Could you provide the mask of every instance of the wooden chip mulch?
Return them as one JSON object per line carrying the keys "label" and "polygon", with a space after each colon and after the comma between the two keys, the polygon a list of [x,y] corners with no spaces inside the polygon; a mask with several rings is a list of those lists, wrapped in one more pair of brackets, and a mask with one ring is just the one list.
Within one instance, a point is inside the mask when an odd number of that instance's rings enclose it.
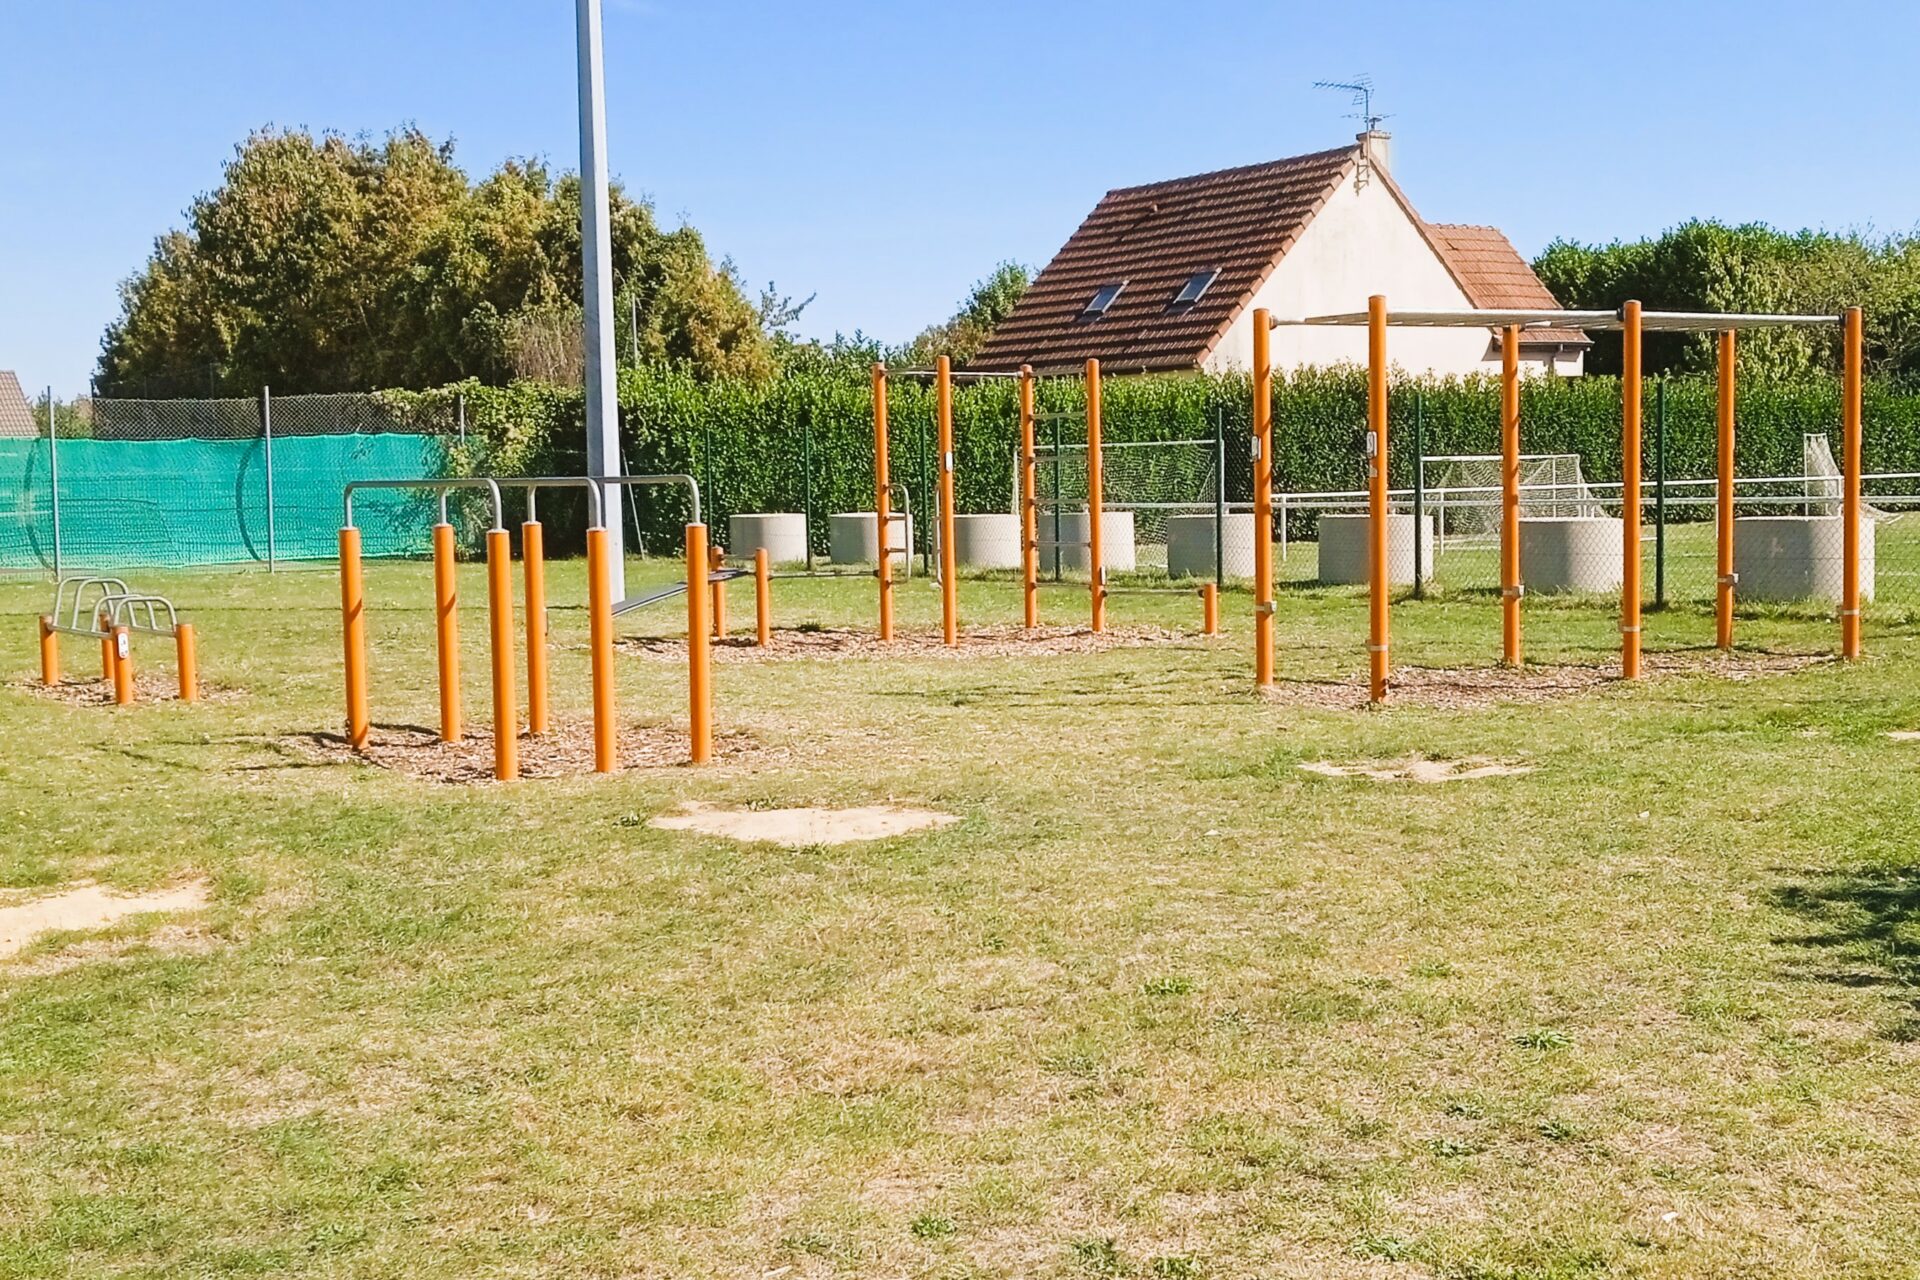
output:
{"label": "wooden chip mulch", "polygon": [[[1388,704],[1461,710],[1501,704],[1538,704],[1624,685],[1616,661],[1605,664],[1542,664],[1510,669],[1495,665],[1459,668],[1395,666],[1389,683]],[[1690,675],[1708,675],[1735,681],[1792,673],[1837,662],[1833,654],[1733,652],[1643,653],[1643,680]],[[1364,708],[1368,703],[1368,679],[1363,673],[1337,680],[1289,680],[1281,677],[1265,696],[1272,702],[1338,709]]]}
{"label": "wooden chip mulch", "polygon": [[[343,733],[318,732],[288,736],[280,740],[301,756],[324,763],[363,764],[430,781],[457,785],[494,784],[494,741],[490,725],[469,726],[458,743],[442,743],[436,730],[421,726],[375,724],[364,751],[354,752]],[[522,731],[517,744],[521,779],[535,779],[587,776],[594,772],[591,722],[555,718],[547,734],[534,738]],[[683,731],[666,727],[628,725],[621,729],[618,742],[620,770],[657,770],[688,765],[689,739]],[[751,735],[740,731],[717,731],[714,737],[712,761],[723,763],[772,758],[775,753]]]}
{"label": "wooden chip mulch", "polygon": [[[79,679],[67,678],[57,685],[45,686],[36,675],[10,680],[9,685],[47,701],[86,707],[115,705],[112,682],[98,677]],[[177,677],[167,671],[143,673],[136,671],[134,683],[134,706],[146,703],[174,703],[180,701]],[[201,678],[198,689],[198,702],[215,704],[234,701],[244,696],[244,689],[212,682]]]}
{"label": "wooden chip mulch", "polygon": [[[748,629],[711,642],[715,662],[750,662],[803,658],[835,660],[898,657],[930,657],[963,659],[1085,654],[1152,645],[1210,643],[1216,640],[1196,632],[1151,626],[1119,626],[1095,633],[1084,626],[1042,626],[1030,630],[1016,626],[961,627],[957,646],[945,646],[941,631],[931,628],[897,629],[893,641],[883,643],[872,629],[836,628],[793,628],[773,630],[767,648],[758,647],[749,621]],[[646,658],[685,662],[685,639],[675,637],[626,636],[616,642],[617,651]]]}

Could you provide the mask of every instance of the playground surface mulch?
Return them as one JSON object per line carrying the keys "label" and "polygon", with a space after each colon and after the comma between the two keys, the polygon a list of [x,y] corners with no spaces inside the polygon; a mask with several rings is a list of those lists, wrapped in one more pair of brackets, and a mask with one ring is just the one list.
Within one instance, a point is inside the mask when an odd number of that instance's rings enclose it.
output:
{"label": "playground surface mulch", "polygon": [[[53,686],[43,685],[37,675],[14,679],[10,684],[44,700],[76,706],[115,706],[112,681],[97,677],[79,679],[67,678]],[[163,670],[150,673],[136,673],[134,684],[135,706],[145,703],[177,703],[181,701],[177,679],[171,672]],[[208,703],[230,702],[245,696],[245,689],[203,679],[199,683],[197,701]]]}
{"label": "playground surface mulch", "polygon": [[[961,628],[956,646],[947,646],[937,628],[900,628],[891,641],[881,641],[874,630],[837,627],[802,627],[775,629],[766,648],[759,647],[751,628],[712,641],[711,649],[715,662],[750,662],[802,658],[835,660],[910,657],[968,659],[1087,654],[1154,645],[1216,643],[1219,639],[1192,630],[1140,625],[1112,627],[1097,633],[1084,626],[1042,626],[1029,629],[1010,625]],[[625,636],[615,642],[619,652],[651,658],[684,662],[687,647],[681,637]]]}
{"label": "playground surface mulch", "polygon": [[[462,785],[494,783],[494,739],[490,725],[470,726],[456,743],[442,742],[437,730],[418,725],[374,724],[365,748],[356,752],[340,732],[316,732],[290,735],[281,740],[303,757],[325,763],[364,764],[432,782]],[[522,731],[517,742],[520,778],[543,779],[591,775],[594,767],[591,722],[556,717],[547,733],[536,737]],[[626,725],[619,731],[619,770],[657,770],[688,765],[689,741],[686,732],[664,726]],[[715,732],[712,761],[723,764],[772,754],[754,735],[738,731]]]}

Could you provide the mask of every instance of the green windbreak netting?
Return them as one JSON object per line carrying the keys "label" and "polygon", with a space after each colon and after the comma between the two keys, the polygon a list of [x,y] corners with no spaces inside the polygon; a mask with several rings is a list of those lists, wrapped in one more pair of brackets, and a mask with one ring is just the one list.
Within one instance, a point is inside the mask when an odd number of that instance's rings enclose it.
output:
{"label": "green windbreak netting", "polygon": [[[63,567],[186,566],[265,562],[269,555],[266,453],[262,439],[62,440],[58,444],[60,557]],[[284,436],[272,441],[272,552],[280,560],[325,559],[336,555],[343,486],[352,479],[444,476],[448,458],[439,438],[411,434]],[[54,562],[54,502],[47,440],[0,440],[0,568],[50,568]],[[367,556],[414,554],[425,549],[433,501],[424,495],[377,491],[355,496],[355,512]]]}

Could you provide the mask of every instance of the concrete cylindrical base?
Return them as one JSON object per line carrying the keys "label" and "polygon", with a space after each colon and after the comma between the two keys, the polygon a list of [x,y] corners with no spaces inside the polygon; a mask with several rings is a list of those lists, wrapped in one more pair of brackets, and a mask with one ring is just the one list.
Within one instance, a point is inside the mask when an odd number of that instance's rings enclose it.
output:
{"label": "concrete cylindrical base", "polygon": [[[1211,513],[1170,515],[1167,519],[1167,571],[1170,576],[1214,577],[1216,570],[1216,516]],[[1226,577],[1249,578],[1254,574],[1255,518],[1251,513],[1227,513],[1224,519],[1224,545],[1220,564]]]}
{"label": "concrete cylindrical base", "polygon": [[[1134,519],[1132,511],[1105,511],[1101,518],[1103,564],[1108,572],[1133,572],[1137,566],[1137,553],[1134,538]],[[1058,548],[1060,569],[1071,572],[1087,572],[1090,564],[1090,550],[1084,545],[1088,538],[1089,524],[1086,511],[1060,511],[1059,516],[1059,541],[1070,544]],[[1053,537],[1052,513],[1044,513],[1040,520],[1039,540],[1044,543]],[[1044,569],[1052,568],[1051,549],[1043,546],[1038,554]]]}
{"label": "concrete cylindrical base", "polygon": [[[1761,601],[1823,600],[1838,603],[1842,595],[1844,518],[1837,516],[1773,516],[1736,518],[1734,535],[1735,593],[1737,599]],[[1859,577],[1862,600],[1873,600],[1875,578],[1875,526],[1871,517],[1863,517],[1860,524]]]}
{"label": "concrete cylindrical base", "polygon": [[1623,582],[1624,550],[1620,518],[1604,517],[1522,517],[1519,522],[1520,579],[1528,593],[1595,593],[1618,592]]}
{"label": "concrete cylindrical base", "polygon": [[[1319,517],[1318,580],[1323,585],[1366,584],[1370,579],[1368,547],[1370,517],[1365,514],[1324,514]],[[1414,579],[1415,555],[1414,545],[1415,523],[1412,513],[1389,513],[1387,517],[1388,549],[1388,579],[1390,585],[1411,585]],[[1426,574],[1433,574],[1434,516],[1423,516],[1420,527],[1420,560]]]}
{"label": "concrete cylindrical base", "polygon": [[982,569],[1018,569],[1021,565],[1019,516],[1006,513],[973,514],[955,514],[954,533],[956,562],[961,568]]}
{"label": "concrete cylindrical base", "polygon": [[[876,515],[873,511],[830,514],[830,562],[836,564],[877,564],[879,558]],[[912,542],[912,521],[907,514],[890,512],[889,531],[893,563],[897,566],[905,565]]]}
{"label": "concrete cylindrical base", "polygon": [[729,516],[727,547],[730,556],[751,559],[758,550],[765,549],[770,561],[776,564],[802,562],[807,558],[805,517],[799,513],[752,513]]}

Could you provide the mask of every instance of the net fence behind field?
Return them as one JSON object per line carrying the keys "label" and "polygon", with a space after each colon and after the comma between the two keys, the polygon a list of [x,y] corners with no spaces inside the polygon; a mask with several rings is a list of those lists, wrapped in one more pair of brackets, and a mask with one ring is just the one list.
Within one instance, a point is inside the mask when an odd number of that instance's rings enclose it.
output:
{"label": "net fence behind field", "polygon": [[[0,439],[0,569],[60,569],[206,566],[324,560],[336,554],[342,489],[351,480],[376,476],[429,478],[446,474],[458,423],[452,415],[407,411],[375,394],[164,400],[93,399],[55,416],[37,412],[34,437]],[[368,556],[416,554],[427,536],[416,496],[373,494],[356,509]]]}

